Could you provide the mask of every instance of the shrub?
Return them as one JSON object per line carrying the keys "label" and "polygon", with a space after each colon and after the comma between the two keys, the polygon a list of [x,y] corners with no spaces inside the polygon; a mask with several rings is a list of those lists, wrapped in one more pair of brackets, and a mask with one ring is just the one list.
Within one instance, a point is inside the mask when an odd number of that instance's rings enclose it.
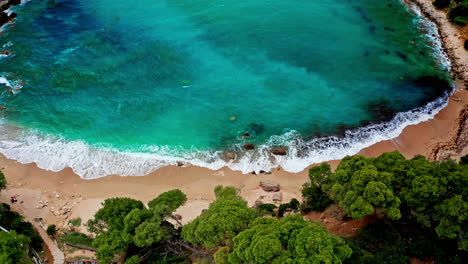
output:
{"label": "shrub", "polygon": [[328,196],[319,186],[314,185],[310,183],[303,184],[302,194],[304,199],[304,203],[300,207],[302,213],[306,214],[312,211],[323,212],[326,208],[326,207],[332,203],[331,199]]}
{"label": "shrub", "polygon": [[448,13],[448,17],[451,22],[458,25],[463,26],[467,24],[468,22],[468,1],[464,1],[451,9],[450,9]]}
{"label": "shrub", "polygon": [[81,224],[81,220],[82,222],[81,218],[76,218],[74,219],[73,219],[69,221],[69,225],[71,225],[75,227],[79,227]]}
{"label": "shrub", "polygon": [[441,9],[447,8],[450,4],[450,0],[437,0],[433,1],[433,4],[436,8]]}
{"label": "shrub", "polygon": [[47,234],[48,235],[52,237],[56,235],[57,232],[56,225],[49,225],[47,228],[46,232]]}
{"label": "shrub", "polygon": [[278,207],[276,205],[272,204],[263,204],[257,207],[257,209],[263,214],[270,213],[273,217],[275,214],[274,210]]}
{"label": "shrub", "polygon": [[64,242],[78,245],[87,246],[91,247],[92,245],[93,239],[90,237],[82,233],[78,232],[71,232],[60,236],[60,240],[61,240]]}

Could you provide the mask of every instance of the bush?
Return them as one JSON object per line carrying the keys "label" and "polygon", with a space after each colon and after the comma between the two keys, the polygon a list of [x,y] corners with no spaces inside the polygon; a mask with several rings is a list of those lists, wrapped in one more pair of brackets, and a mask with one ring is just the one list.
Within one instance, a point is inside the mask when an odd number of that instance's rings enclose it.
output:
{"label": "bush", "polygon": [[0,191],[5,188],[7,183],[3,173],[4,172],[0,171]]}
{"label": "bush", "polygon": [[77,219],[73,219],[69,221],[69,225],[71,225],[75,227],[79,227],[81,224],[81,220],[82,222],[81,218],[75,218]]}
{"label": "bush", "polygon": [[318,186],[314,185],[310,183],[303,184],[302,194],[304,199],[304,203],[300,207],[302,213],[306,214],[312,211],[323,212],[326,208],[326,207],[332,203],[332,201],[324,191]]}
{"label": "bush", "polygon": [[450,4],[450,0],[435,0],[433,3],[433,4],[436,8],[441,9],[447,8]]}
{"label": "bush", "polygon": [[272,204],[263,204],[257,207],[257,209],[263,214],[270,213],[273,217],[275,214],[274,210],[278,207],[276,205]]}
{"label": "bush", "polygon": [[17,213],[10,210],[10,205],[2,203],[0,206],[0,225],[7,229],[16,231],[17,234],[27,236],[31,241],[31,247],[37,250],[42,250],[42,239],[36,231],[31,223],[24,221],[24,217]]}
{"label": "bush", "polygon": [[290,208],[293,210],[298,210],[300,207],[300,203],[297,199],[293,198],[293,200],[292,198],[290,202],[289,205],[290,203]]}
{"label": "bush", "polygon": [[85,246],[92,247],[92,245],[93,239],[90,237],[82,233],[78,232],[71,232],[60,236],[60,240],[64,242],[73,244]]}
{"label": "bush", "polygon": [[458,25],[463,26],[467,24],[468,22],[468,1],[464,1],[451,9],[450,9],[448,13],[448,17],[451,22]]}
{"label": "bush", "polygon": [[[466,156],[461,157],[459,164],[462,165],[467,165],[468,163],[468,155],[464,155]],[[467,49],[468,50],[467,46],[468,44],[467,45],[468,40],[466,40],[465,43],[465,49]]]}
{"label": "bush", "polygon": [[47,235],[52,237],[56,235],[57,232],[56,225],[50,225],[48,226],[46,231]]}

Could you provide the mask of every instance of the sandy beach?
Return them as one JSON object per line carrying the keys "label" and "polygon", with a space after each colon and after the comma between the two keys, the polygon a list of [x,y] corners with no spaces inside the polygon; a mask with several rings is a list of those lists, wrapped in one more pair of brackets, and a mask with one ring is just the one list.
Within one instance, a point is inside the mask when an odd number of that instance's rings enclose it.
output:
{"label": "sandy beach", "polygon": [[[146,176],[134,177],[109,176],[92,180],[83,180],[70,169],[66,169],[59,172],[53,172],[40,169],[34,164],[21,164],[0,155],[0,168],[4,173],[9,184],[0,197],[0,202],[9,202],[10,195],[17,195],[19,201],[11,207],[25,215],[27,220],[32,221],[36,218],[42,218],[42,225],[55,224],[65,229],[69,220],[80,216],[85,223],[92,216],[104,199],[114,197],[130,197],[147,202],[163,192],[177,188],[187,194],[188,202],[178,210],[184,223],[193,219],[214,200],[213,188],[218,185],[236,186],[241,194],[252,206],[258,198],[267,203],[272,202],[271,195],[258,188],[260,180],[269,180],[280,183],[284,201],[301,197],[301,187],[308,179],[308,169],[298,173],[290,173],[279,168],[273,170],[271,174],[245,174],[225,168],[216,171],[195,166],[182,167],[172,166],[162,168]],[[358,153],[369,157],[377,156],[384,152],[397,150],[409,158],[420,153],[431,159],[440,160],[447,158],[457,159],[468,153],[468,92],[465,88],[465,83],[468,79],[468,58],[467,53],[463,48],[463,42],[468,36],[467,30],[449,24],[443,12],[435,9],[429,0],[414,0],[426,15],[438,25],[444,47],[452,62],[452,68],[457,83],[455,92],[449,99],[447,107],[443,109],[432,119],[422,123],[406,127],[400,135],[393,139],[380,142],[362,150]],[[333,167],[339,161],[330,161]]]}

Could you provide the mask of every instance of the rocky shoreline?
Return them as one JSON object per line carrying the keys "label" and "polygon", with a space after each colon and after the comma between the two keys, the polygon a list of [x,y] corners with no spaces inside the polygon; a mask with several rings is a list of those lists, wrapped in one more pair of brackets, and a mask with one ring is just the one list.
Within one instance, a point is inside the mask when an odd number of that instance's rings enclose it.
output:
{"label": "rocky shoreline", "polygon": [[463,44],[468,35],[468,30],[464,27],[454,25],[448,21],[446,11],[435,8],[432,3],[432,0],[402,0],[409,6],[415,5],[422,13],[429,20],[436,24],[439,36],[442,43],[442,47],[444,51],[448,56],[451,62],[451,70],[456,81],[462,84],[466,90],[468,86],[468,67],[467,52],[464,48]]}
{"label": "rocky shoreline", "polygon": [[12,21],[16,18],[17,14],[13,12],[6,12],[9,8],[13,6],[19,5],[23,2],[20,0],[3,0],[1,1],[0,2],[0,27]]}

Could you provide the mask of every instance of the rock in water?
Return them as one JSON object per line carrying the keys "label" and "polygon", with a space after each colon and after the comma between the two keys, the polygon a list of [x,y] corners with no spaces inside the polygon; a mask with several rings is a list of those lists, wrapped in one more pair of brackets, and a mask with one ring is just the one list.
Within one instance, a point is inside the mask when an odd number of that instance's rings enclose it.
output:
{"label": "rock in water", "polygon": [[247,150],[254,150],[255,148],[254,144],[250,143],[248,143],[244,145],[244,148]]}
{"label": "rock in water", "polygon": [[235,160],[236,158],[236,154],[233,152],[226,152],[226,154],[225,154],[228,159]]}
{"label": "rock in water", "polygon": [[263,181],[260,181],[260,186],[264,191],[271,192],[278,192],[280,189],[280,185],[271,181],[267,180]]}
{"label": "rock in water", "polygon": [[278,148],[273,148],[272,151],[273,154],[276,155],[283,156],[287,154],[286,149],[282,147],[276,147]]}

